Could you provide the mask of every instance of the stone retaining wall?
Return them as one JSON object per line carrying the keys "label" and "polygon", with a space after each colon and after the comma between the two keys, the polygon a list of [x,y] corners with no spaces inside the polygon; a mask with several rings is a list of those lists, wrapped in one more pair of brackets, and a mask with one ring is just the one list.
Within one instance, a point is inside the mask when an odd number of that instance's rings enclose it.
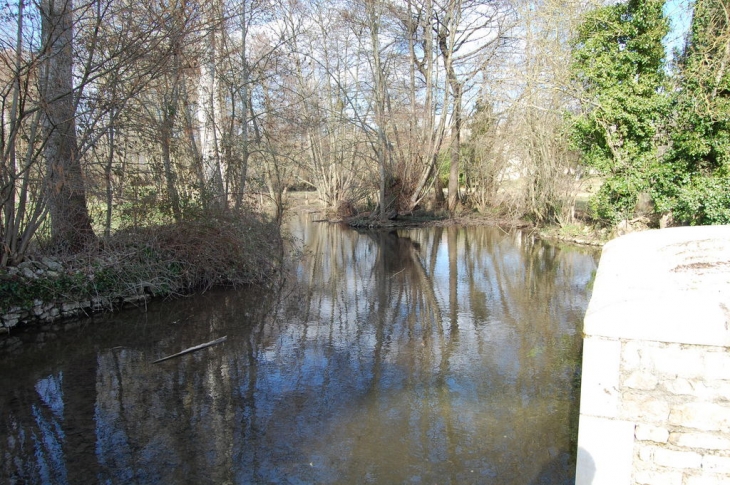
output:
{"label": "stone retaining wall", "polygon": [[47,323],[66,318],[85,316],[104,311],[109,311],[131,305],[143,304],[151,298],[146,295],[138,295],[133,297],[118,298],[96,297],[89,300],[70,302],[45,302],[41,300],[34,300],[32,308],[25,308],[16,306],[8,309],[0,316],[0,333],[7,333],[19,324]]}
{"label": "stone retaining wall", "polygon": [[[9,333],[12,328],[23,324],[46,323],[52,322],[62,319],[89,315],[93,313],[111,310],[126,306],[143,304],[150,298],[141,289],[137,294],[129,295],[106,295],[93,297],[78,301],[45,301],[36,299],[24,306],[13,306],[9,308],[0,308],[0,334]],[[50,281],[60,277],[65,271],[63,264],[50,258],[45,257],[36,261],[26,261],[17,266],[8,269],[8,275],[18,279],[21,285],[44,278]]]}
{"label": "stone retaining wall", "polygon": [[730,226],[675,228],[631,234],[610,242],[604,248],[585,322],[576,484],[635,484],[690,485],[730,484],[730,320]]}

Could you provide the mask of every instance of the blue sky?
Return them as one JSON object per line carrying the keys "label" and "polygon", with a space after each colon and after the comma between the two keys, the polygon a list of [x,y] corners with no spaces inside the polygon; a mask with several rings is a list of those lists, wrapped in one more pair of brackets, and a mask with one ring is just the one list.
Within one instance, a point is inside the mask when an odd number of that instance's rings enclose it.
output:
{"label": "blue sky", "polygon": [[684,38],[690,27],[693,0],[668,0],[664,6],[664,12],[669,17],[671,24],[671,29],[668,35],[664,38],[664,42],[667,52],[667,60],[671,60],[673,50],[676,48],[681,48],[683,44]]}

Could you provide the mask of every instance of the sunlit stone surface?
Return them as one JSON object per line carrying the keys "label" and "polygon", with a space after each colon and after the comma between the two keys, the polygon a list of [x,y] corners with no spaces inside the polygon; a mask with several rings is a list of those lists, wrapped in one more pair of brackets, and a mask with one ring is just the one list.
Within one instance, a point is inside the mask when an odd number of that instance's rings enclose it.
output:
{"label": "sunlit stone surface", "polygon": [[730,393],[730,310],[730,226],[676,228],[632,234],[610,242],[604,249],[586,317],[576,484],[718,484],[730,482]]}

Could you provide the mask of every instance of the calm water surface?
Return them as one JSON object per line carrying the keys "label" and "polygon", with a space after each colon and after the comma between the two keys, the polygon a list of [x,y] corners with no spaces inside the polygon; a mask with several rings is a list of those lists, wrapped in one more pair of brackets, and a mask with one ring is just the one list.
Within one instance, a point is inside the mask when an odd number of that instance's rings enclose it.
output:
{"label": "calm water surface", "polygon": [[[430,228],[367,233],[311,221],[302,213],[287,223],[306,253],[279,292],[218,291],[52,329],[10,335],[19,342],[14,351],[0,354],[0,483],[130,483],[441,484],[568,484],[574,481],[581,322],[597,260],[596,253],[551,246],[521,234],[509,234],[494,228]],[[158,364],[153,360],[225,335],[225,343]]]}

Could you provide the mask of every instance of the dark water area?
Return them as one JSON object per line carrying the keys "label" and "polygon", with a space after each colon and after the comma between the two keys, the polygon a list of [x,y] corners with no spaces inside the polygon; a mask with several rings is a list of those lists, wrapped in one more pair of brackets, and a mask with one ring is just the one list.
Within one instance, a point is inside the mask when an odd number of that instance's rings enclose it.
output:
{"label": "dark water area", "polygon": [[[306,213],[292,216],[287,226],[304,252],[279,291],[220,290],[61,326],[11,334],[19,343],[14,349],[0,354],[0,483],[103,484],[191,483],[240,484],[572,484],[574,480],[582,322],[598,257],[595,252],[549,245],[522,233],[508,234],[494,227],[434,228],[368,232],[312,222]],[[153,360],[226,335],[224,343],[157,364]]]}

